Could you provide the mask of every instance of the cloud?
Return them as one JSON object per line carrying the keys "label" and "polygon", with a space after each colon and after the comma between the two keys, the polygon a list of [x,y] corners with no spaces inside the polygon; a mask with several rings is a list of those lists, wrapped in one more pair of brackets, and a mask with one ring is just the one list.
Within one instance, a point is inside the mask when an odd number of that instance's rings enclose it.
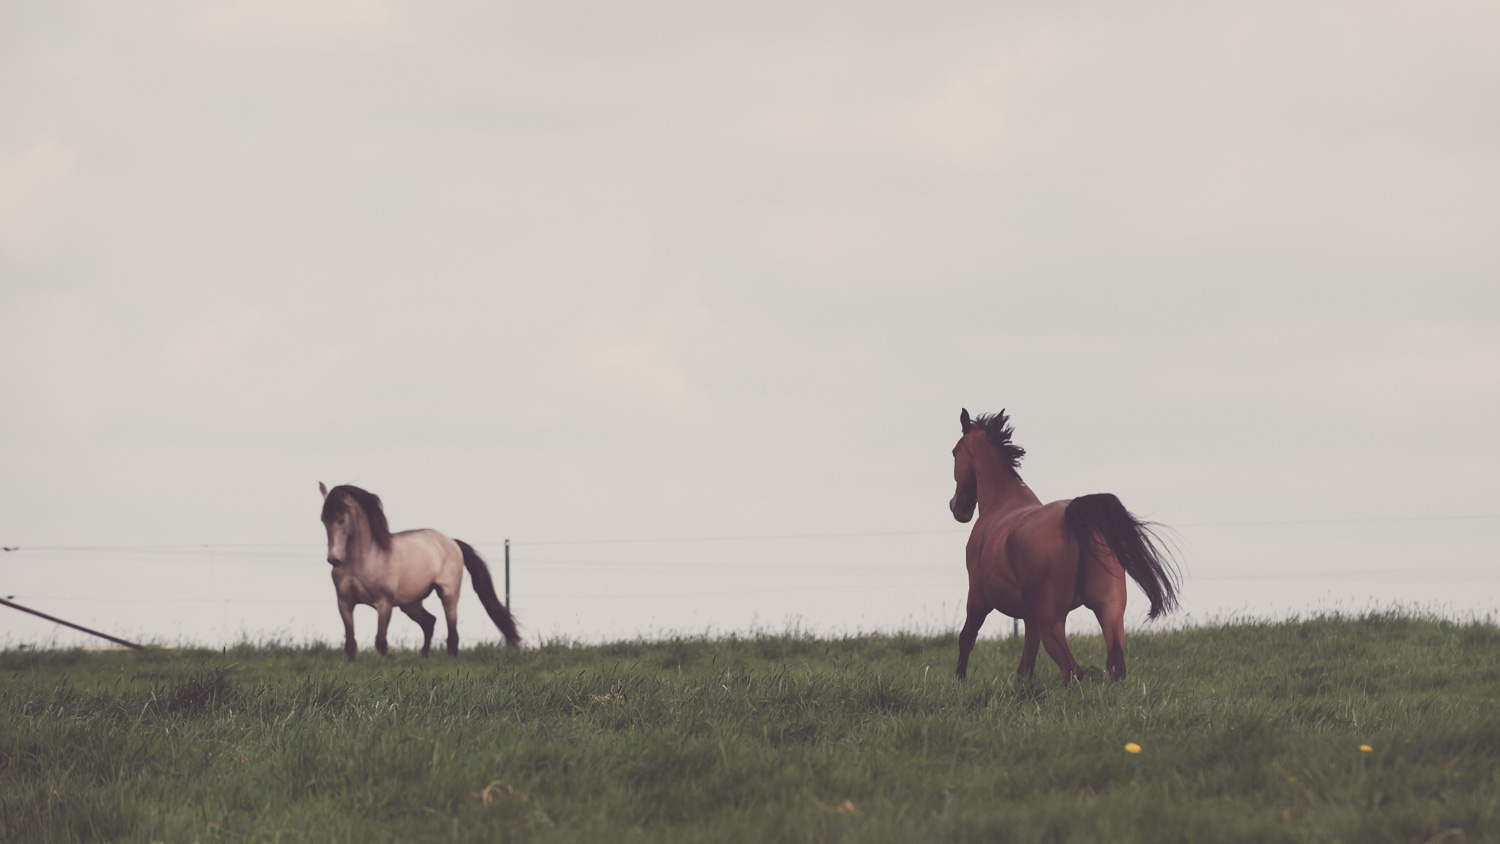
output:
{"label": "cloud", "polygon": [[227,47],[241,48],[284,47],[315,50],[338,46],[371,47],[389,44],[402,29],[402,16],[396,5],[385,0],[231,0],[227,2],[171,4],[165,7],[153,7],[154,17],[172,21],[171,27],[181,39],[194,46],[210,48]]}
{"label": "cloud", "polygon": [[72,147],[50,136],[39,135],[13,149],[0,152],[0,246],[18,247],[30,244],[41,238],[60,209],[64,198],[74,180],[77,155]]}
{"label": "cloud", "polygon": [[[119,542],[129,535],[290,538],[317,529],[310,480],[356,481],[455,523],[559,537],[944,527],[957,409],[1013,411],[1038,491],[1110,491],[1166,521],[1371,515],[1492,500],[1497,383],[1496,190],[1496,53],[1483,41],[1495,13],[1479,3],[1371,11],[1347,3],[1234,10],[1153,3],[1131,6],[841,4],[411,4],[381,0],[329,2],[135,0],[68,13],[40,3],[1,33],[0,310],[17,316],[0,338],[0,438],[11,443],[0,513],[26,535]],[[1326,548],[1279,549],[1277,558],[1323,560]],[[85,501],[111,518],[77,525]],[[407,525],[425,517],[412,505],[392,508]]]}

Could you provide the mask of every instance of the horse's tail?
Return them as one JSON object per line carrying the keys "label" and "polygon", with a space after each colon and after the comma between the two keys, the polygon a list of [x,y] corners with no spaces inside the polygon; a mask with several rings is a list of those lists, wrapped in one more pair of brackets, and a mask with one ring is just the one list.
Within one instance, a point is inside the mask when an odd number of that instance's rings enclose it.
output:
{"label": "horse's tail", "polygon": [[515,648],[519,647],[521,640],[516,623],[508,609],[497,597],[492,579],[487,565],[472,547],[462,540],[455,540],[463,555],[464,563],[470,574],[475,592],[491,618],[504,637],[508,646]]}
{"label": "horse's tail", "polygon": [[1102,539],[1122,567],[1139,585],[1150,601],[1149,618],[1153,619],[1177,607],[1177,575],[1169,555],[1159,547],[1159,538],[1152,532],[1152,523],[1140,521],[1127,510],[1115,495],[1106,493],[1088,495],[1073,499],[1065,510],[1065,523],[1079,544],[1081,554],[1093,558],[1096,541]]}

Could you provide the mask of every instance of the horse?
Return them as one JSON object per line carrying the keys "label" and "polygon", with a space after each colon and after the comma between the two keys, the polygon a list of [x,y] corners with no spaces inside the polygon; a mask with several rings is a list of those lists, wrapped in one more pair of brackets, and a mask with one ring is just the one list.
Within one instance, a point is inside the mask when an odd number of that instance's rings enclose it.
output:
{"label": "horse", "polygon": [[345,630],[345,652],[350,663],[355,660],[357,648],[354,636],[353,609],[356,604],[370,604],[377,612],[376,648],[381,655],[387,654],[387,630],[393,608],[398,607],[423,629],[424,639],[421,655],[428,656],[436,624],[436,618],[422,607],[422,601],[436,590],[447,621],[447,653],[452,660],[458,651],[457,610],[463,572],[467,568],[480,601],[510,647],[519,648],[521,639],[513,616],[497,596],[487,565],[469,544],[428,528],[391,534],[379,496],[358,487],[343,484],[329,491],[321,481],[318,486],[324,500],[321,516],[328,538],[327,557]]}
{"label": "horse", "polygon": [[1079,675],[1079,667],[1065,639],[1066,616],[1074,609],[1085,605],[1098,617],[1107,650],[1107,671],[1116,682],[1126,677],[1123,618],[1126,605],[1126,575],[1137,582],[1151,603],[1148,618],[1154,619],[1177,606],[1177,571],[1148,524],[1134,517],[1113,494],[1100,493],[1043,504],[1016,471],[1026,450],[1010,441],[1014,431],[1004,410],[972,419],[964,408],[960,416],[962,436],[953,450],[956,490],[948,506],[956,521],[966,524],[979,511],[966,548],[967,583],[966,620],[960,636],[956,679],[965,680],[969,656],[986,616],[994,610],[1025,622],[1025,638],[1017,674],[1024,680],[1032,677],[1039,643],[1059,666],[1065,685]]}

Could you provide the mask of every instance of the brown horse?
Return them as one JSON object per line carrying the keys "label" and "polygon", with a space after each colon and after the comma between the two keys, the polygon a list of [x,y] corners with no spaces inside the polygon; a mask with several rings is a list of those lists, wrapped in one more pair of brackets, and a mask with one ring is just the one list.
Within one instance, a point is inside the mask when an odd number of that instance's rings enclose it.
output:
{"label": "brown horse", "polygon": [[391,533],[379,496],[352,485],[340,485],[330,491],[320,481],[319,488],[325,499],[321,515],[328,537],[328,553],[340,614],[344,623],[346,656],[352,663],[356,655],[352,612],[355,604],[368,604],[377,610],[376,648],[383,656],[387,651],[387,630],[393,609],[398,607],[422,628],[424,636],[422,656],[428,655],[436,624],[436,618],[422,607],[422,601],[436,590],[445,614],[448,634],[447,647],[449,658],[456,658],[458,646],[457,607],[464,570],[468,569],[478,598],[510,647],[519,647],[520,637],[512,615],[497,596],[486,564],[469,544],[429,529]]}
{"label": "brown horse", "polygon": [[1039,642],[1060,667],[1065,684],[1078,675],[1079,667],[1066,642],[1065,625],[1069,611],[1087,605],[1100,621],[1107,651],[1107,670],[1117,682],[1126,676],[1123,619],[1126,603],[1125,574],[1134,579],[1150,600],[1149,619],[1175,608],[1177,588],[1172,564],[1158,547],[1148,526],[1130,514],[1113,494],[1103,493],[1043,504],[1016,472],[1025,450],[1011,442],[1012,431],[1004,411],[971,419],[966,408],[960,417],[963,435],[953,450],[956,490],[949,507],[957,521],[965,524],[980,510],[965,551],[969,581],[966,622],[959,638],[958,680],[966,678],[968,658],[986,616],[993,610],[1025,621],[1025,638],[1018,673],[1023,679],[1032,676]]}

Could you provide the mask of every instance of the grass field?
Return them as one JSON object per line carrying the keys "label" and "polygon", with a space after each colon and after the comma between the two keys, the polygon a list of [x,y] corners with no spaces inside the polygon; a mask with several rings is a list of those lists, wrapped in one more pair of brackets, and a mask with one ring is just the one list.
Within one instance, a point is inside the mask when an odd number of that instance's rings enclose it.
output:
{"label": "grass field", "polygon": [[[1094,666],[1083,683],[1064,688],[1045,656],[1031,684],[1013,678],[1018,643],[981,641],[966,684],[952,680],[956,636],[890,635],[821,639],[792,634],[575,646],[553,642],[517,653],[487,646],[463,652],[456,663],[404,653],[385,660],[366,650],[351,667],[337,648],[261,645],[219,651],[5,652],[0,663],[0,841],[943,841],[1500,841],[1500,631],[1493,623],[1461,623],[1389,613],[1222,626],[1129,637],[1129,678],[1115,685]],[[1099,639],[1078,638],[1073,646],[1085,666],[1103,662]]]}

